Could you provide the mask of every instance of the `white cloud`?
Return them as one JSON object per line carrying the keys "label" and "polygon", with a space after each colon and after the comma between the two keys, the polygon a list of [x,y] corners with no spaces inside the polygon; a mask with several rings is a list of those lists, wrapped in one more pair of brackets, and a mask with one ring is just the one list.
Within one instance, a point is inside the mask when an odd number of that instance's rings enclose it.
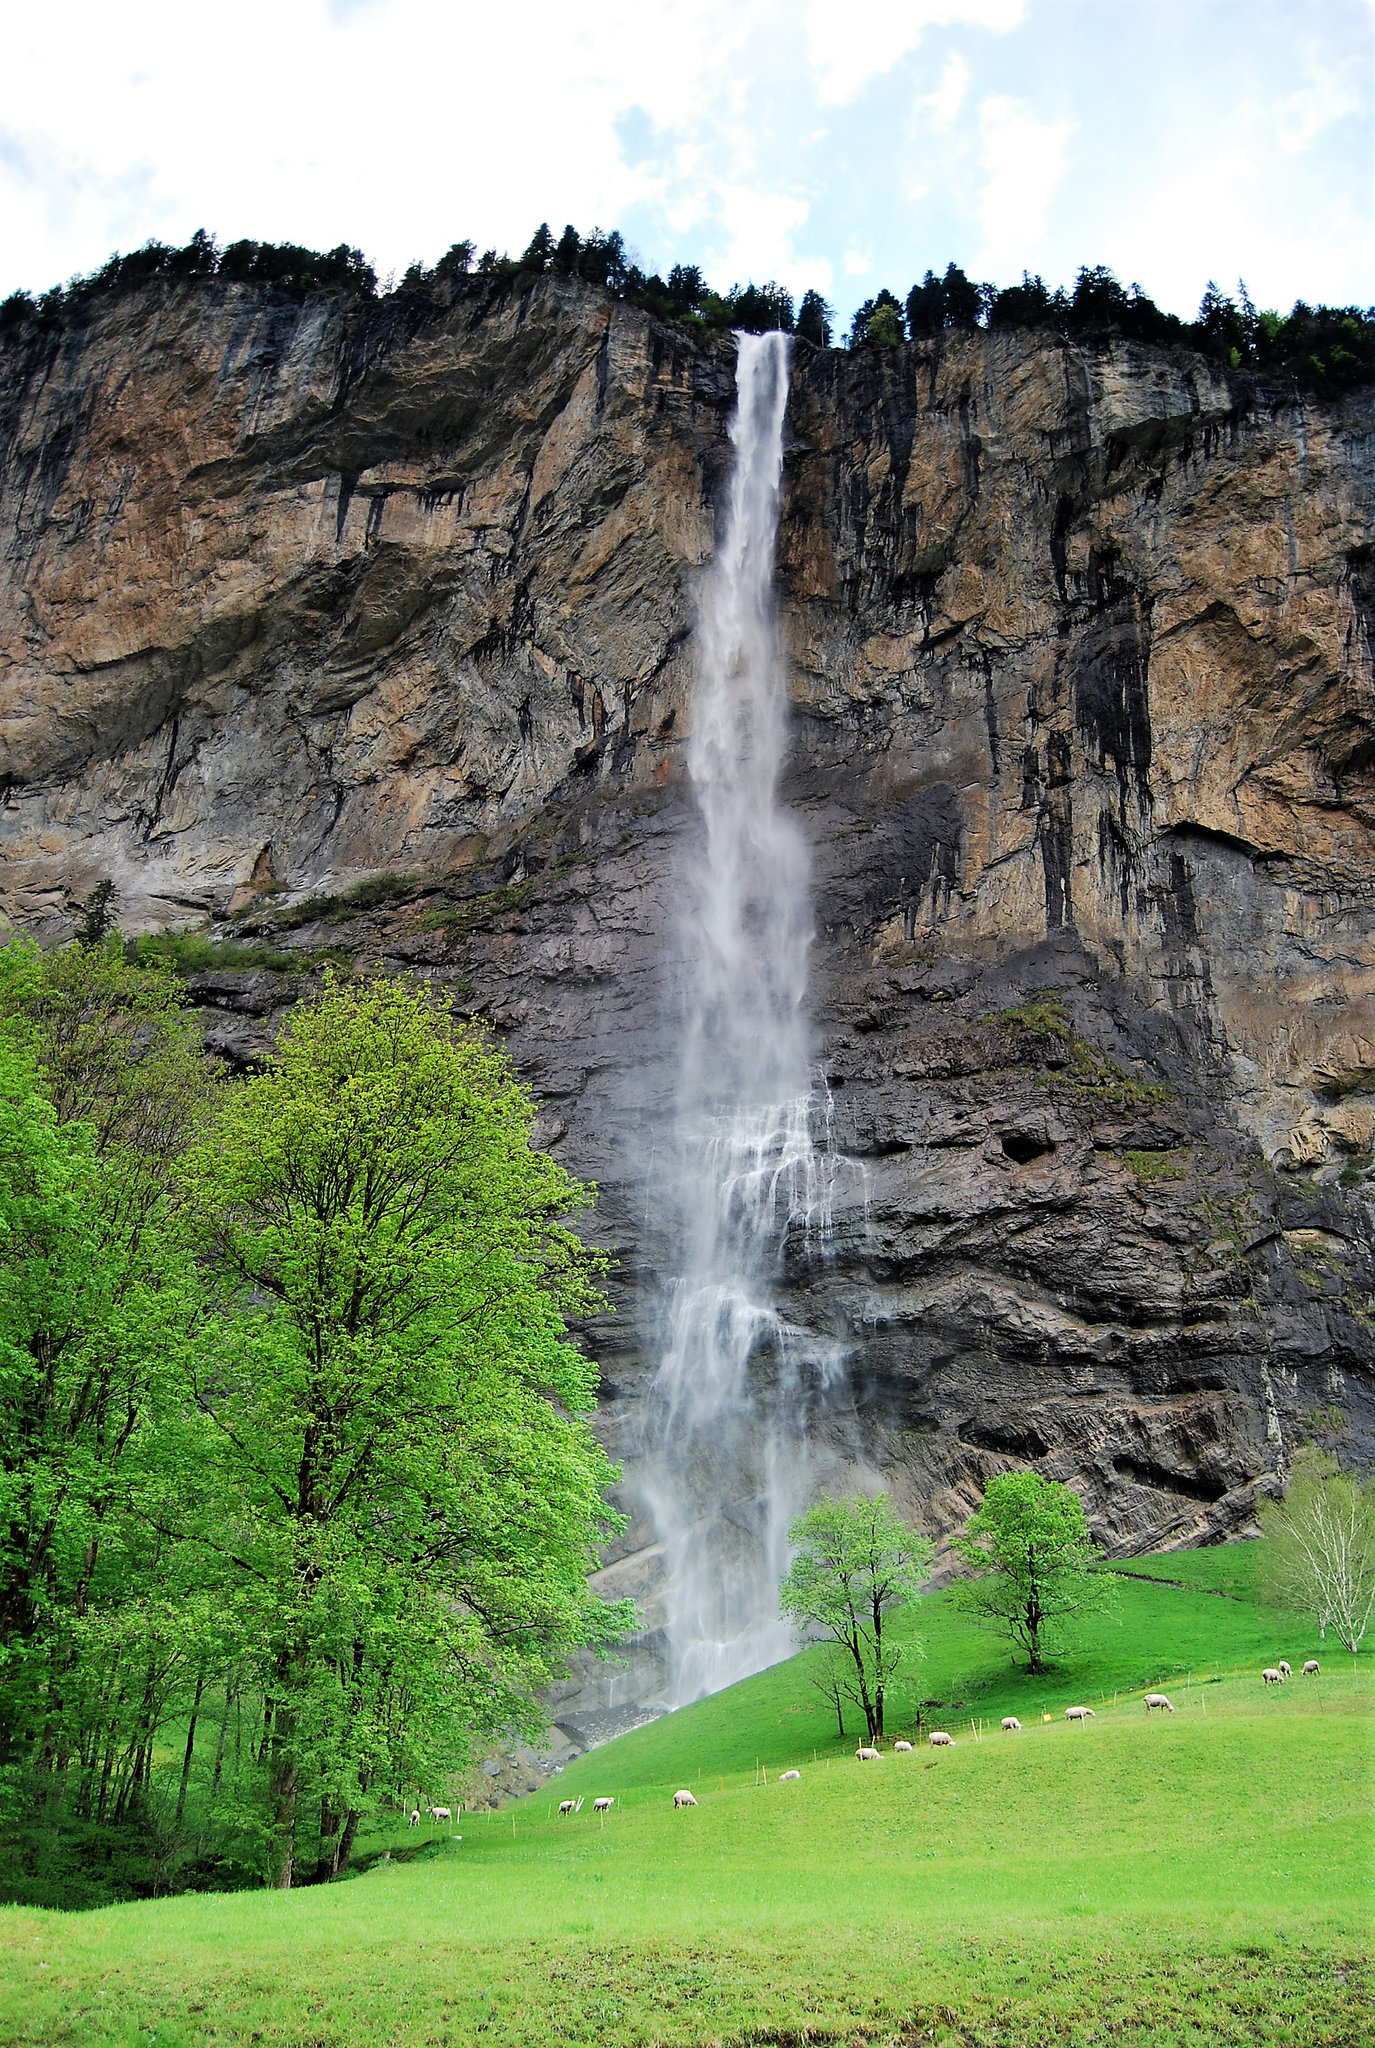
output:
{"label": "white cloud", "polygon": [[1021,23],[1025,0],[843,0],[811,0],[807,13],[807,45],[820,99],[825,104],[845,104],[871,79],[886,73],[918,44],[929,27],[969,26],[1004,34]]}
{"label": "white cloud", "polygon": [[1323,133],[1338,121],[1360,110],[1362,101],[1350,72],[1323,68],[1310,60],[1308,83],[1291,94],[1279,105],[1275,130],[1276,139],[1285,153],[1300,154],[1308,151]]}
{"label": "white cloud", "polygon": [[872,266],[872,256],[868,253],[852,249],[846,252],[844,259],[844,273],[850,277],[861,277],[867,275]]}
{"label": "white cloud", "polygon": [[924,124],[937,133],[945,133],[952,127],[962,108],[970,79],[969,67],[957,52],[948,58],[940,79],[932,93],[917,98],[914,108],[919,118],[924,118]]}
{"label": "white cloud", "polygon": [[1005,95],[988,96],[979,107],[979,158],[984,177],[977,208],[984,239],[977,258],[978,271],[998,277],[1014,277],[1032,258],[1045,229],[1049,204],[1063,173],[1071,124],[1064,120],[1039,120],[1027,104]]}

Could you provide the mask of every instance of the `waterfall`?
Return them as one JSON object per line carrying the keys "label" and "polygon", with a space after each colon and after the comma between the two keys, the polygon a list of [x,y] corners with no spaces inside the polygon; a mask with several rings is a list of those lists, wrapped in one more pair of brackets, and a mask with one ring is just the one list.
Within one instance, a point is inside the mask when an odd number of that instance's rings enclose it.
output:
{"label": "waterfall", "polygon": [[777,1585],[787,1562],[786,1529],[813,1491],[815,1455],[809,1440],[809,1411],[837,1363],[826,1347],[787,1322],[774,1303],[780,1276],[824,1246],[830,1215],[830,1156],[813,1129],[825,1115],[809,1088],[807,975],[811,928],[808,854],[802,834],[778,800],[786,737],[786,693],[773,592],[789,362],[789,340],[775,334],[738,336],[737,406],[729,429],[735,458],[721,546],[706,583],[696,641],[696,675],[688,764],[702,827],[683,886],[682,962],[685,994],[670,1222],[682,1261],[666,1300],[664,1349],[651,1391],[640,1489],[662,1545],[669,1704],[681,1705],[787,1656],[795,1645],[777,1607]]}

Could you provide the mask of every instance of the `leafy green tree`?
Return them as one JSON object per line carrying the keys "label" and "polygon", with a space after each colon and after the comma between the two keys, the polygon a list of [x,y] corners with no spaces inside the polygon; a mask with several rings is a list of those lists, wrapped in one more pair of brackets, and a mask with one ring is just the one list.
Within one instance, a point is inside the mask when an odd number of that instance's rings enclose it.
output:
{"label": "leafy green tree", "polygon": [[890,1610],[914,1598],[928,1572],[932,1545],[899,1520],[885,1493],[872,1496],[858,1494],[817,1503],[793,1525],[788,1535],[796,1553],[780,1589],[780,1608],[801,1630],[829,1636],[848,1660],[849,1681],[837,1690],[822,1686],[834,1703],[843,1732],[841,1693],[850,1690],[862,1710],[871,1741],[883,1738],[885,1692],[903,1653],[884,1629]]}
{"label": "leafy green tree", "polygon": [[1263,1506],[1258,1520],[1267,1539],[1265,1562],[1268,1590],[1277,1603],[1313,1613],[1324,1636],[1330,1626],[1348,1651],[1356,1655],[1375,1610],[1375,1483],[1339,1469],[1330,1456],[1307,1446],[1295,1456],[1284,1501]]}
{"label": "leafy green tree", "polygon": [[902,306],[893,293],[884,288],[872,298],[863,302],[854,315],[848,344],[852,349],[870,343],[885,346],[896,345],[905,339]]}
{"label": "leafy green tree", "polygon": [[1081,1498],[1070,1488],[1028,1470],[997,1475],[987,1483],[982,1504],[952,1546],[969,1567],[969,1576],[956,1582],[950,1597],[955,1605],[1023,1649],[1033,1674],[1045,1672],[1044,1656],[1050,1640],[1062,1638],[1078,1617],[1110,1605],[1115,1589],[1112,1580],[1098,1568],[1102,1558],[1091,1536]]}
{"label": "leafy green tree", "polygon": [[596,1368],[567,1339],[562,1316],[598,1306],[597,1262],[566,1225],[590,1194],[529,1144],[533,1107],[494,1042],[429,996],[380,980],[364,988],[334,985],[294,1013],[272,1067],[227,1094],[210,1134],[181,1168],[184,1205],[230,1321],[228,1342],[200,1363],[196,1399],[220,1440],[224,1489],[237,1503],[229,1528],[201,1525],[201,1541],[222,1555],[248,1614],[262,1692],[274,1879],[289,1886],[308,1855],[304,1800],[316,1801],[314,1868],[328,1875],[343,1863],[360,1816],[387,1784],[430,1784],[464,1758],[472,1732],[537,1731],[544,1721],[532,1695],[564,1669],[571,1651],[612,1641],[632,1616],[589,1595],[599,1545],[621,1525],[602,1495],[615,1473],[582,1418],[595,1402]]}

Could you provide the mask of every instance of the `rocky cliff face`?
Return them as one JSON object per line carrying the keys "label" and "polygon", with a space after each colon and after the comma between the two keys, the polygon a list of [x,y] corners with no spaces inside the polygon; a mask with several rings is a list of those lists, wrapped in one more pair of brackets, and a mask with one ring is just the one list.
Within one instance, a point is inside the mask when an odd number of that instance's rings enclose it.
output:
{"label": "rocky cliff face", "polygon": [[[1080,1483],[1105,1542],[1126,1551],[1239,1531],[1297,1443],[1316,1439],[1350,1460],[1375,1455],[1375,717],[1375,394],[1323,408],[1179,356],[974,333],[904,348],[796,356],[780,581],[797,716],[790,794],[814,847],[815,1010],[840,1195],[827,1256],[784,1276],[788,1313],[837,1341],[848,1359],[835,1440],[943,1533],[1009,1460]],[[683,773],[695,594],[727,461],[732,355],[576,285],[543,280],[439,302],[282,301],[251,287],[157,288],[7,345],[0,368],[0,733],[5,907],[20,924],[57,938],[92,885],[112,877],[125,930],[213,927],[301,950],[303,974],[212,971],[194,986],[226,1055],[252,1057],[326,945],[444,980],[501,1031],[543,1105],[543,1140],[604,1189],[597,1230],[620,1254],[620,1315],[598,1332],[607,1440],[633,1458],[638,1390],[651,1367],[656,1279],[670,1260],[653,1209],[653,1140],[672,1091],[676,882],[696,825]],[[654,1605],[653,1533],[636,1519],[608,1576]]]}

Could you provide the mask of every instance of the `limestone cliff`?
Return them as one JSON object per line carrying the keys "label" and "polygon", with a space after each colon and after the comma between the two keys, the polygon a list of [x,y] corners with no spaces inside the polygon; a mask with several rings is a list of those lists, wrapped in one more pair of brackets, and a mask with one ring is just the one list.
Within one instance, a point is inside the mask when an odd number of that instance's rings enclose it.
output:
{"label": "limestone cliff", "polygon": [[[836,1338],[848,1357],[847,1442],[942,1531],[1007,1459],[1081,1482],[1104,1539],[1126,1549],[1236,1531],[1295,1443],[1315,1437],[1351,1460],[1375,1454],[1375,1166],[1375,393],[1324,407],[1180,355],[972,332],[905,347],[795,357],[780,581],[796,706],[791,796],[814,847],[816,1020],[842,1195],[827,1259],[788,1276],[790,1314]],[[113,878],[123,926],[270,933],[307,955],[333,943],[448,982],[502,1031],[543,1105],[544,1140],[604,1188],[598,1231],[619,1250],[622,1314],[596,1337],[608,1379],[603,1424],[613,1449],[631,1447],[661,1245],[646,1197],[655,1127],[671,1092],[675,867],[694,822],[683,771],[695,586],[712,545],[732,386],[731,346],[665,327],[582,286],[545,279],[431,299],[289,301],[247,286],[154,287],[9,341],[0,360],[0,712],[5,908],[52,938],[96,881]],[[264,1044],[301,977],[226,970],[197,980],[217,1044],[240,1060]],[[636,1525],[611,1576],[653,1602],[653,1545]]]}

